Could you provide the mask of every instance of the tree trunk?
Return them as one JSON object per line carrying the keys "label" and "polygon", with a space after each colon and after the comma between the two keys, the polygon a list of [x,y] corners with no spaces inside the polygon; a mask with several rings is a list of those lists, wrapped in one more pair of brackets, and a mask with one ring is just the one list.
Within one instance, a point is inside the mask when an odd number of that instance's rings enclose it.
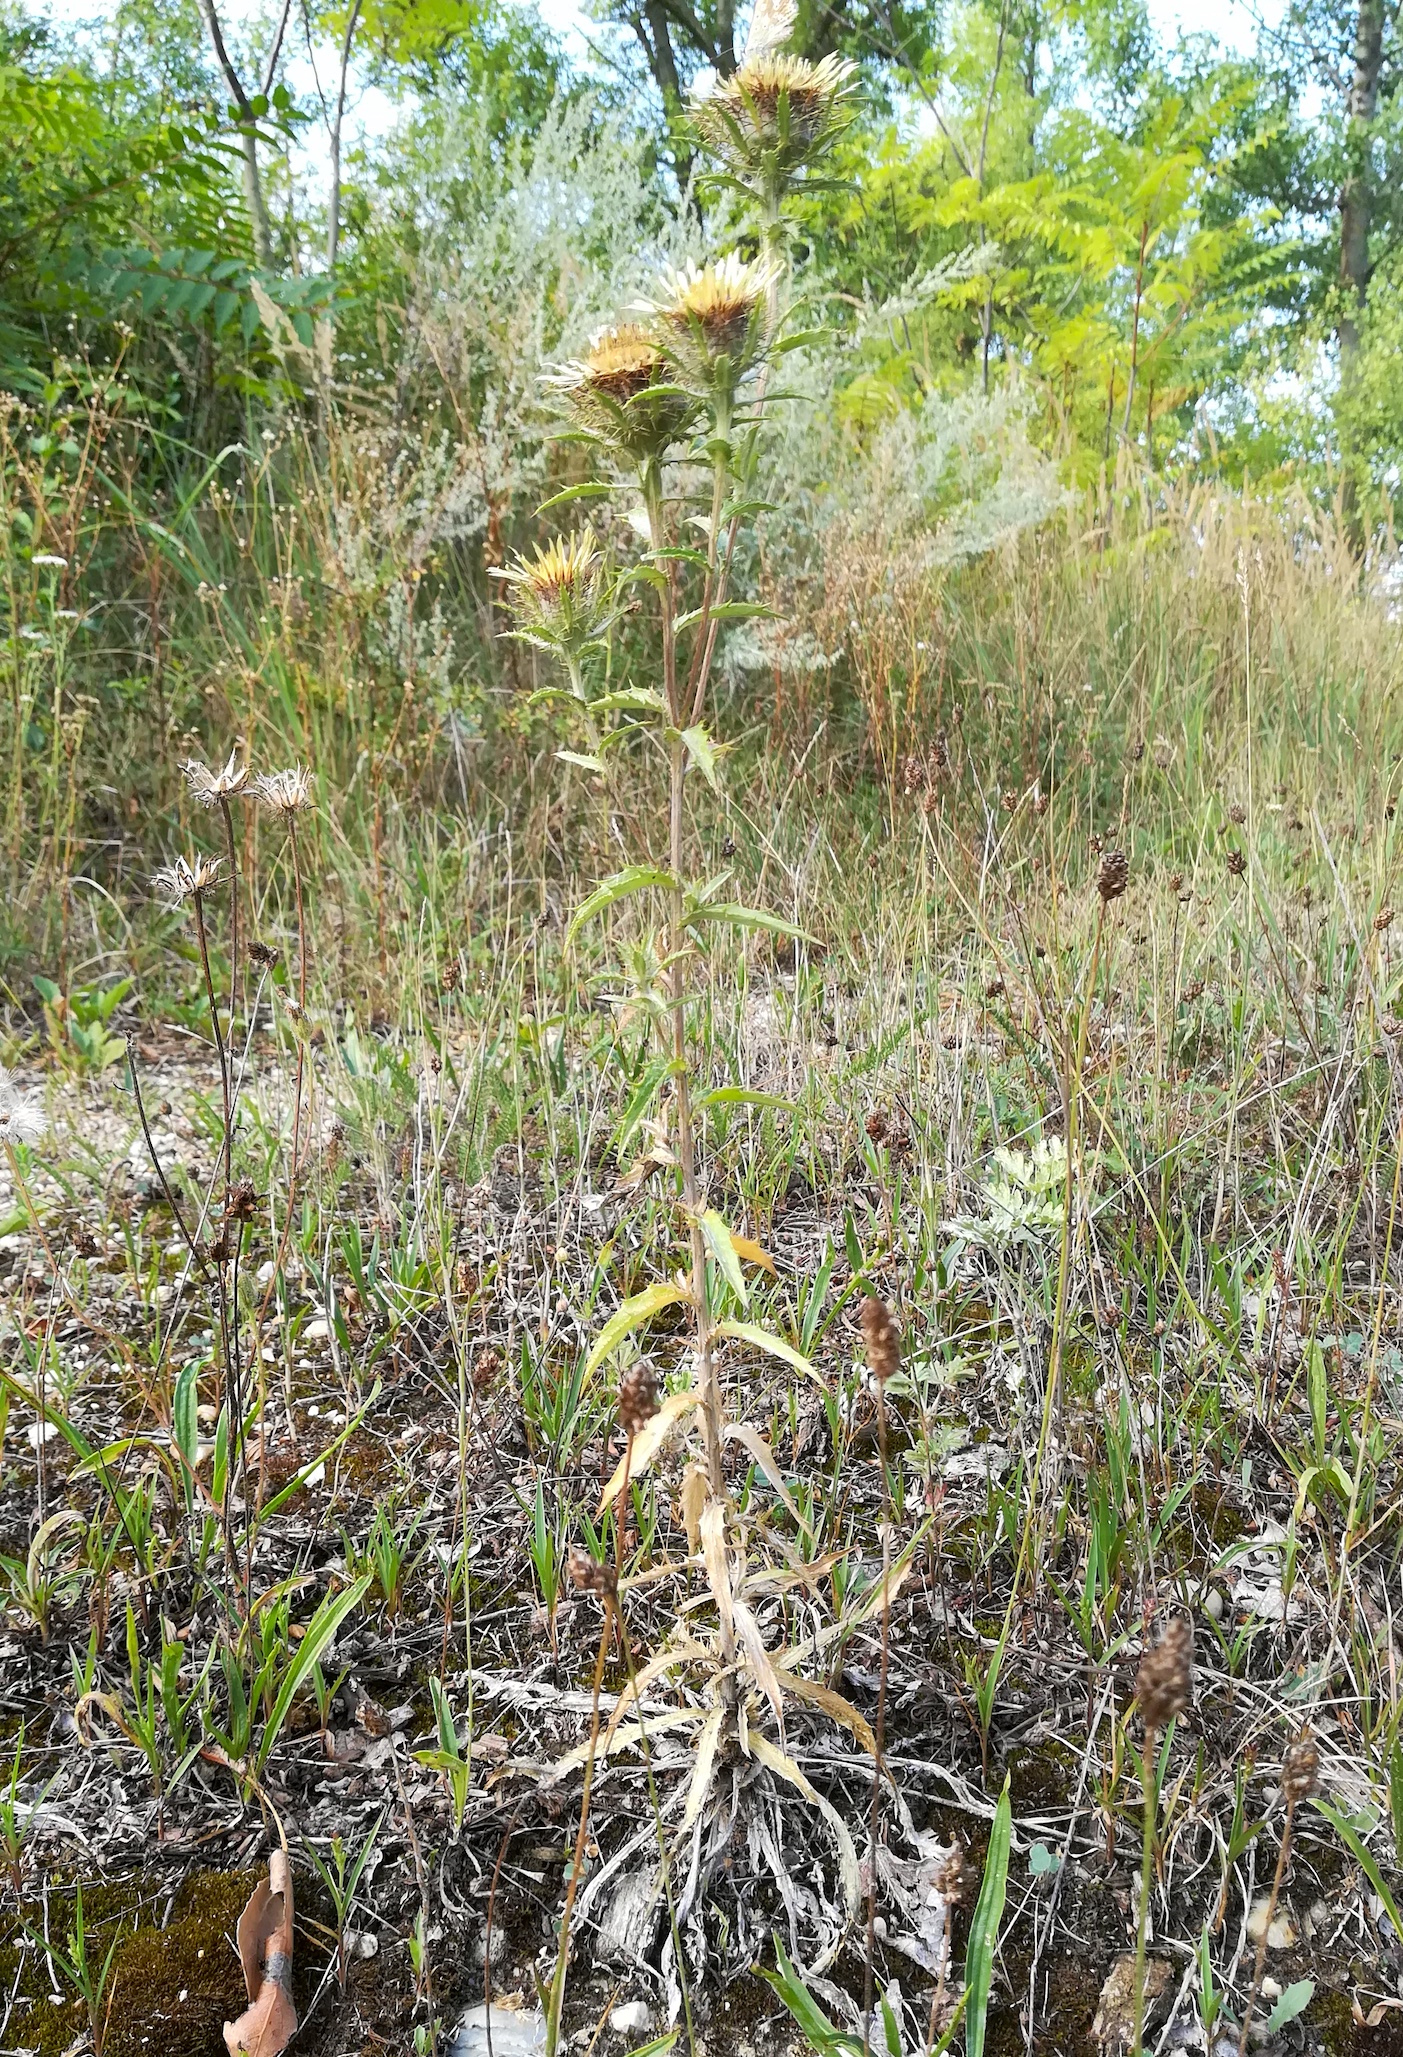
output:
{"label": "tree trunk", "polygon": [[1340,198],[1341,234],[1340,279],[1345,292],[1338,330],[1344,369],[1358,347],[1358,316],[1366,297],[1369,280],[1369,240],[1371,209],[1370,172],[1368,153],[1371,131],[1376,116],[1383,49],[1386,0],[1359,0],[1354,49],[1354,68],[1348,100],[1348,167]]}

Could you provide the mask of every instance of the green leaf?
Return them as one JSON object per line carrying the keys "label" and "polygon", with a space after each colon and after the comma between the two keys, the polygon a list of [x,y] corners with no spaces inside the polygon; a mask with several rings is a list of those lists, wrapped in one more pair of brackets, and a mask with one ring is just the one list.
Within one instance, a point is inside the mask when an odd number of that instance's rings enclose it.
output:
{"label": "green leaf", "polygon": [[1011,1797],[1007,1777],[993,1820],[980,1893],[972,1919],[966,1954],[966,1976],[969,1998],[966,2038],[967,2057],[984,2057],[988,2005],[1000,1923],[1006,1894],[1011,1845]]}
{"label": "green leaf", "polygon": [[705,616],[707,620],[721,622],[754,619],[778,620],[782,618],[772,609],[762,603],[739,601],[723,602],[706,609],[698,608],[678,616],[674,625],[678,633],[694,626]]}
{"label": "green leaf", "polygon": [[328,1594],[317,1610],[286,1673],[259,1744],[255,1769],[261,1770],[273,1748],[296,1695],[350,1613],[361,1604],[372,1582],[371,1574],[365,1574],[339,1595]]}
{"label": "green leaf", "polygon": [[688,1301],[689,1295],[681,1286],[660,1282],[652,1285],[625,1301],[610,1318],[597,1337],[586,1362],[585,1373],[586,1379],[602,1364],[631,1332],[649,1320],[664,1307]]}
{"label": "green leaf", "polygon": [[172,1399],[172,1436],[185,1471],[184,1484],[188,1495],[194,1478],[198,1439],[197,1408],[198,1384],[198,1365],[194,1359],[182,1366],[177,1378]]}
{"label": "green leaf", "polygon": [[735,926],[758,929],[812,943],[816,940],[799,927],[765,910],[755,909],[731,903],[703,903],[691,909],[686,916],[688,925],[705,920],[721,921]]}
{"label": "green leaf", "polygon": [[700,1225],[708,1247],[734,1293],[742,1306],[748,1305],[748,1294],[739,1256],[732,1241],[729,1229],[723,1217],[715,1210],[706,1210],[700,1217]]}
{"label": "green leaf", "polygon": [[651,888],[672,889],[676,884],[673,873],[656,867],[630,866],[604,881],[576,910],[566,934],[564,948],[569,952],[580,929],[588,922],[623,898]]}
{"label": "green leaf", "polygon": [[1266,2023],[1266,2033],[1269,2038],[1275,2036],[1283,2027],[1296,2018],[1308,2007],[1314,1995],[1315,1985],[1313,1980],[1305,1979],[1293,1983],[1283,1991]]}
{"label": "green leaf", "polygon": [[792,1112],[797,1111],[796,1103],[779,1094],[733,1086],[727,1086],[714,1089],[701,1096],[694,1104],[698,1110],[714,1106],[723,1106],[743,1104]]}
{"label": "green leaf", "polygon": [[691,760],[701,772],[712,790],[719,793],[720,789],[717,773],[718,750],[704,727],[696,725],[681,732],[681,738]]}
{"label": "green leaf", "polygon": [[748,1343],[777,1358],[804,1374],[818,1378],[810,1360],[796,1348],[772,1332],[755,1325],[726,1319],[714,1326],[713,1334]]}
{"label": "green leaf", "polygon": [[626,688],[609,693],[589,703],[589,711],[595,715],[618,710],[667,714],[666,702],[660,694],[650,689]]}
{"label": "green leaf", "polygon": [[1359,1863],[1388,1915],[1399,1937],[1403,1940],[1403,1922],[1394,1898],[1383,1879],[1377,1863],[1353,1825],[1342,1812],[1320,1797],[1314,1797],[1311,1804],[1336,1830]]}
{"label": "green leaf", "polygon": [[538,515],[555,508],[582,499],[594,499],[608,496],[615,489],[610,483],[602,481],[592,481],[580,483],[565,489],[541,503],[536,511]]}
{"label": "green leaf", "polygon": [[604,773],[605,767],[598,757],[569,750],[560,750],[555,753],[558,760],[600,774]]}

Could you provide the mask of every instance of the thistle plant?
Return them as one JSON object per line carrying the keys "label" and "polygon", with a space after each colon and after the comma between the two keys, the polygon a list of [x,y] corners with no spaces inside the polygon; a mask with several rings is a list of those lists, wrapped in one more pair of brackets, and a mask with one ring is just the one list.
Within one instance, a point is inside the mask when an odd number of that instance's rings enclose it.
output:
{"label": "thistle plant", "polygon": [[[849,68],[760,53],[693,112],[699,139],[722,160],[717,177],[746,196],[759,221],[761,249],[753,259],[734,252],[663,275],[649,295],[548,381],[570,420],[569,435],[593,451],[604,475],[583,490],[599,495],[622,489],[642,502],[648,546],[634,567],[610,571],[588,527],[501,572],[518,636],[556,656],[590,728],[591,755],[560,754],[603,770],[607,754],[640,737],[661,751],[668,773],[667,825],[650,857],[606,879],[575,913],[569,936],[632,894],[657,894],[664,914],[663,990],[655,1009],[668,1057],[679,1220],[689,1260],[678,1282],[651,1286],[618,1309],[592,1352],[592,1369],[665,1304],[685,1303],[692,1321],[696,1372],[692,1397],[705,1498],[700,1520],[709,1580],[717,1601],[720,1690],[725,1705],[734,1702],[737,1604],[729,1589],[723,1456],[727,1425],[717,1360],[734,1323],[722,1318],[722,1290],[745,1299],[741,1263],[746,1246],[709,1202],[700,1158],[706,1094],[698,1079],[692,1017],[709,935],[719,926],[784,930],[786,923],[723,899],[724,880],[705,882],[697,874],[687,800],[696,775],[719,791],[721,751],[707,723],[718,636],[725,622],[765,611],[730,595],[738,533],[756,511],[751,494],[767,412],[769,365],[795,338],[786,335],[784,205],[830,147],[844,120]],[[659,674],[592,694],[590,661],[633,587],[642,589],[655,614]],[[626,1465],[636,1477],[663,1439],[630,1436]],[[792,1363],[796,1354],[778,1339],[747,1328],[746,1335]]]}

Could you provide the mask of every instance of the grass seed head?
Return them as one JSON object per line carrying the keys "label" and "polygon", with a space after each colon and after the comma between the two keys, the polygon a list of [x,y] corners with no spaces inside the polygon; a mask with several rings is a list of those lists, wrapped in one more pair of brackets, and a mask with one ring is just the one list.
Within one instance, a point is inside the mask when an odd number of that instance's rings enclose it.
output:
{"label": "grass seed head", "polygon": [[878,1296],[868,1295],[861,1302],[859,1315],[868,1367],[875,1382],[881,1386],[901,1368],[900,1333],[896,1320],[886,1302]]}
{"label": "grass seed head", "polygon": [[1282,1788],[1288,1802],[1294,1806],[1306,1801],[1316,1791],[1319,1774],[1319,1756],[1317,1746],[1309,1733],[1302,1733],[1287,1749],[1283,1763]]}
{"label": "grass seed head", "polygon": [[630,1439],[638,1435],[646,1424],[659,1410],[658,1379],[650,1366],[640,1363],[631,1367],[620,1379],[616,1410],[619,1424]]}
{"label": "grass seed head", "polygon": [[1228,873],[1237,879],[1243,876],[1247,867],[1247,860],[1244,852],[1239,849],[1233,849],[1228,852],[1226,861]]}
{"label": "grass seed head", "polygon": [[1110,849],[1102,854],[1098,868],[1097,891],[1103,903],[1108,903],[1122,897],[1128,888],[1130,873],[1129,861],[1125,852],[1119,849]]}
{"label": "grass seed head", "polygon": [[594,1594],[597,1598],[612,1600],[617,1596],[617,1580],[613,1567],[592,1557],[581,1545],[571,1545],[568,1555],[568,1570],[572,1583],[583,1592]]}
{"label": "grass seed head", "polygon": [[1160,1641],[1144,1651],[1137,1671],[1135,1695],[1147,1731],[1163,1732],[1171,1720],[1186,1712],[1190,1704],[1192,1685],[1192,1629],[1187,1616],[1176,1616],[1168,1624]]}

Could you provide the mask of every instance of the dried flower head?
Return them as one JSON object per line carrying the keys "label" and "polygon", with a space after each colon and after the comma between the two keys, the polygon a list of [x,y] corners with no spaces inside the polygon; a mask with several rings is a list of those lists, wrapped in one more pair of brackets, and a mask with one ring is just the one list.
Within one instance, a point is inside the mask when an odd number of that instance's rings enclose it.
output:
{"label": "dried flower head", "polygon": [[650,1366],[640,1363],[631,1367],[620,1379],[616,1410],[618,1420],[626,1435],[631,1438],[639,1434],[647,1423],[659,1410],[659,1394],[657,1378]]}
{"label": "dried flower head", "polygon": [[602,1599],[613,1600],[617,1595],[617,1580],[613,1567],[594,1558],[580,1545],[571,1545],[568,1555],[568,1570],[572,1583],[583,1592],[591,1593]]}
{"label": "dried flower head", "polygon": [[940,1861],[932,1879],[933,1888],[949,1906],[957,1905],[967,1897],[972,1883],[972,1874],[963,1847],[956,1842]]}
{"label": "dried flower head", "polygon": [[30,1145],[44,1134],[47,1124],[43,1111],[32,1097],[21,1092],[8,1072],[0,1067],[0,1145]]}
{"label": "dried flower head", "polygon": [[779,277],[779,266],[763,258],[750,263],[733,253],[701,268],[694,264],[664,274],[657,299],[644,310],[656,317],[668,352],[686,376],[709,388],[731,388],[752,366],[763,348],[770,297]]}
{"label": "dried flower head", "polygon": [[258,1202],[257,1190],[249,1179],[240,1179],[231,1189],[226,1211],[226,1220],[247,1224],[256,1217]]}
{"label": "dried flower head", "polygon": [[1307,1800],[1317,1789],[1319,1774],[1319,1754],[1316,1744],[1308,1732],[1303,1732],[1287,1749],[1283,1762],[1282,1788],[1289,1805],[1296,1806]]}
{"label": "dried flower head", "polygon": [[587,526],[572,536],[557,538],[528,557],[518,554],[511,565],[492,573],[507,587],[518,638],[565,657],[572,665],[606,627],[609,613],[609,592],[605,562],[592,528]]}
{"label": "dried flower head", "polygon": [[546,384],[561,395],[584,430],[610,443],[637,464],[658,459],[685,433],[695,409],[695,400],[676,385],[656,331],[637,323],[626,323],[604,330],[593,339],[584,357],[567,362],[547,377]]}
{"label": "dried flower head", "polygon": [[1239,849],[1233,849],[1228,852],[1226,860],[1227,870],[1232,877],[1242,877],[1247,869],[1247,861],[1244,852]]}
{"label": "dried flower head", "polygon": [[281,953],[276,947],[256,938],[248,947],[248,956],[251,963],[261,969],[265,970],[272,969],[280,960]]}
{"label": "dried flower head", "polygon": [[1146,1729],[1161,1733],[1171,1720],[1186,1712],[1190,1704],[1192,1685],[1192,1628],[1187,1616],[1176,1616],[1169,1622],[1159,1642],[1144,1651],[1137,1670],[1135,1694]]}
{"label": "dried flower head", "polygon": [[1374,916],[1373,926],[1375,933],[1383,933],[1391,926],[1395,918],[1394,911],[1391,906],[1385,906]]}
{"label": "dried flower head", "polygon": [[860,1303],[859,1314],[868,1366],[874,1380],[881,1386],[901,1368],[900,1333],[891,1309],[882,1298],[869,1294]]}
{"label": "dried flower head", "polygon": [[1130,873],[1129,861],[1124,851],[1112,848],[1102,854],[1098,868],[1097,891],[1103,903],[1108,903],[1123,896],[1128,888]]}
{"label": "dried flower head", "polygon": [[242,792],[250,779],[248,765],[239,761],[238,752],[233,750],[222,770],[215,772],[195,758],[187,760],[181,768],[191,795],[198,805],[210,809]]}
{"label": "dried flower head", "polygon": [[154,893],[170,908],[201,898],[222,883],[223,871],[221,860],[197,856],[191,859],[178,855],[171,865],[162,868],[152,875],[151,883]]}
{"label": "dried flower head", "polygon": [[811,162],[830,148],[845,124],[848,111],[848,88],[856,66],[831,54],[816,63],[791,54],[765,50],[747,58],[738,69],[692,100],[691,117],[700,138],[740,176],[769,183],[789,180],[807,162]]}
{"label": "dried flower head", "polygon": [[254,782],[253,791],[257,800],[289,821],[299,813],[309,810],[314,804],[313,778],[310,769],[295,766],[274,773],[260,775]]}

